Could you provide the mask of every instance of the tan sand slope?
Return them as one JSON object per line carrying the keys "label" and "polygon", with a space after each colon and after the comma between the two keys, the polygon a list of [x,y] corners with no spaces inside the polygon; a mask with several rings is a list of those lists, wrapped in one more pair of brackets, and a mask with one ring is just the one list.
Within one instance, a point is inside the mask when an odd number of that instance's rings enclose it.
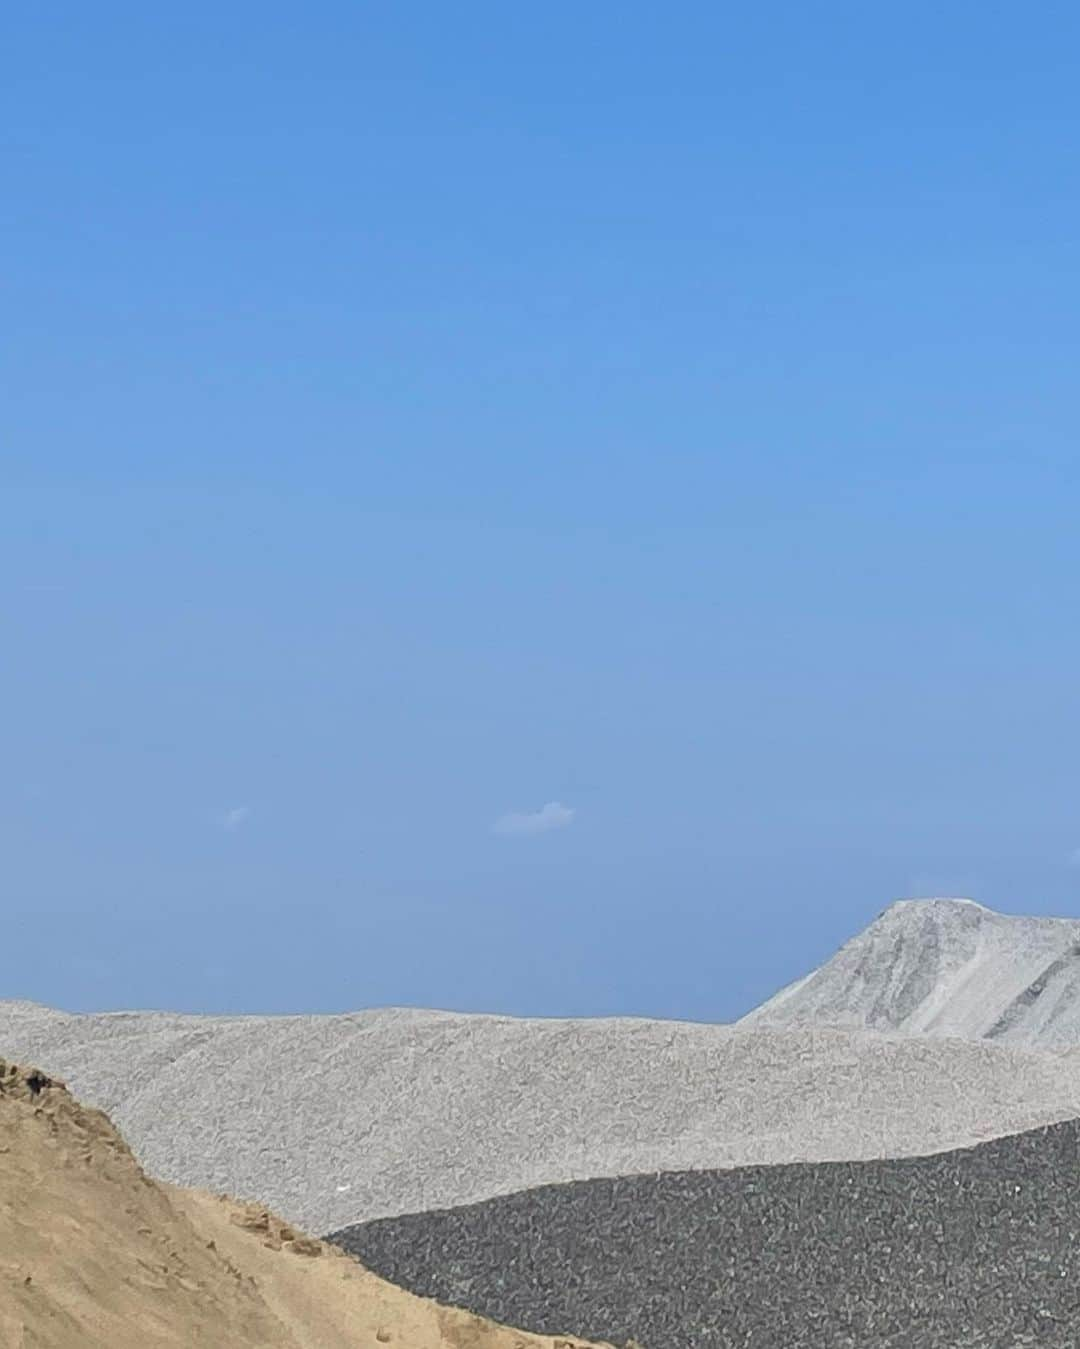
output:
{"label": "tan sand slope", "polygon": [[0,1345],[5,1349],[329,1349],[394,1346],[404,1349],[585,1349],[584,1342],[521,1333],[412,1295],[380,1279],[344,1254],[298,1233],[262,1209],[150,1181],[104,1113],[79,1105],[61,1084],[0,1060]]}

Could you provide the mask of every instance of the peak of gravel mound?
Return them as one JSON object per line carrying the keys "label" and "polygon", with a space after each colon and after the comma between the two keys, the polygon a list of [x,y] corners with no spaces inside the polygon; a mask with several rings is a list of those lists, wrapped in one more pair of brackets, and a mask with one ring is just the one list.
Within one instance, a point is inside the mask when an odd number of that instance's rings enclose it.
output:
{"label": "peak of gravel mound", "polygon": [[967,899],[898,900],[817,969],[784,989],[736,1023],[743,1027],[841,1026],[902,1034],[989,1040],[1037,1049],[1058,1050],[1080,1045],[1080,920],[1003,915]]}
{"label": "peak of gravel mound", "polygon": [[366,1344],[415,1349],[588,1349],[581,1341],[530,1335],[414,1295],[383,1280],[353,1260],[294,1229],[263,1208],[159,1184],[147,1178],[106,1115],[75,1100],[59,1080],[0,1060],[0,1345],[12,1349],[320,1349],[351,1349]]}

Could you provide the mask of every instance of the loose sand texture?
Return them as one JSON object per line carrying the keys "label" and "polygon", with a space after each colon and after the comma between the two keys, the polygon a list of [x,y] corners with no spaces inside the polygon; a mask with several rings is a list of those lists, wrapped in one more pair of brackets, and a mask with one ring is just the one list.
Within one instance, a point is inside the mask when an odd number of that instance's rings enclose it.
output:
{"label": "loose sand texture", "polygon": [[687,1168],[923,1154],[1080,1115],[1080,1056],[1057,1056],[989,1043],[875,1034],[860,1030],[752,1029],[633,1019],[535,1020],[411,1011],[384,1011],[337,1017],[203,1018],[155,1014],[68,1015],[28,1005],[0,1005],[0,1040],[11,1054],[68,1080],[76,1093],[113,1116],[149,1173],[166,1180],[258,1200],[310,1231],[326,1233],[360,1221],[476,1201],[546,1183]]}
{"label": "loose sand texture", "polygon": [[5,1349],[329,1349],[378,1349],[382,1344],[417,1349],[586,1349],[578,1340],[529,1335],[413,1295],[390,1284],[341,1253],[294,1230],[261,1208],[150,1182],[104,1113],[82,1107],[59,1083],[0,1061],[0,1344]]}
{"label": "loose sand texture", "polygon": [[897,901],[819,968],[787,987],[738,1022],[742,1027],[836,1025],[928,1036],[984,1038],[1014,1046],[1054,1050],[1080,1046],[1080,920],[1002,915],[966,899]]}
{"label": "loose sand texture", "polygon": [[375,1222],[337,1238],[379,1272],[419,1292],[468,1305],[474,1310],[539,1331],[567,1323],[594,1337],[622,1342],[630,1337],[651,1349],[1010,1349],[1037,1344],[1044,1349],[1075,1349],[1080,1342],[1080,1122],[1074,1121],[931,1157],[660,1174],[548,1187],[474,1206]]}

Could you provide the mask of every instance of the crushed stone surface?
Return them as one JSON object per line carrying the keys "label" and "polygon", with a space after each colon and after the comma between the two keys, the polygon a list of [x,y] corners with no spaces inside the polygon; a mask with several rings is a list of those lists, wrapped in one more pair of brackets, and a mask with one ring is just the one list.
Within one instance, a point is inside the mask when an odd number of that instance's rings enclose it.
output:
{"label": "crushed stone surface", "polygon": [[322,1233],[372,1219],[464,1204],[555,1182],[696,1168],[926,1154],[1080,1115],[1080,1054],[1059,1055],[987,1042],[875,1034],[860,1029],[752,1028],[635,1019],[545,1020],[393,1009],[339,1016],[199,1017],[160,1013],[69,1014],[28,1004],[0,1003],[0,1051],[62,1078],[83,1100],[110,1113],[149,1172],[160,1179],[257,1200],[307,1230]]}
{"label": "crushed stone surface", "polygon": [[903,900],[892,905],[820,967],[782,990],[736,1023],[744,1027],[830,1025],[928,1036],[985,1039],[1018,1047],[1053,1050],[1080,1046],[1080,920],[1004,915],[963,899]]}
{"label": "crushed stone surface", "polygon": [[332,1238],[385,1277],[417,1292],[540,1332],[572,1323],[580,1333],[622,1344],[631,1339],[648,1349],[1014,1349],[1020,1346],[1072,1349],[1080,1342],[1080,1122],[1074,1121],[932,1157],[749,1168],[597,1180],[536,1189],[473,1206],[374,1222]]}

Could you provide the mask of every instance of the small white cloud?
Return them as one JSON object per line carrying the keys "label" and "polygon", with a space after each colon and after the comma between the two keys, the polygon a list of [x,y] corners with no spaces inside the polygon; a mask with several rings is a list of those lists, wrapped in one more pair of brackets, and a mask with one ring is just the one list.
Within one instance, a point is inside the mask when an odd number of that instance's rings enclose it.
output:
{"label": "small white cloud", "polygon": [[547,803],[538,810],[527,812],[510,812],[499,818],[493,825],[493,831],[500,834],[518,836],[539,834],[566,827],[574,820],[575,811],[559,802],[553,801]]}
{"label": "small white cloud", "polygon": [[235,832],[248,820],[251,814],[251,809],[246,806],[238,806],[229,810],[222,816],[221,823],[225,830],[229,832]]}

